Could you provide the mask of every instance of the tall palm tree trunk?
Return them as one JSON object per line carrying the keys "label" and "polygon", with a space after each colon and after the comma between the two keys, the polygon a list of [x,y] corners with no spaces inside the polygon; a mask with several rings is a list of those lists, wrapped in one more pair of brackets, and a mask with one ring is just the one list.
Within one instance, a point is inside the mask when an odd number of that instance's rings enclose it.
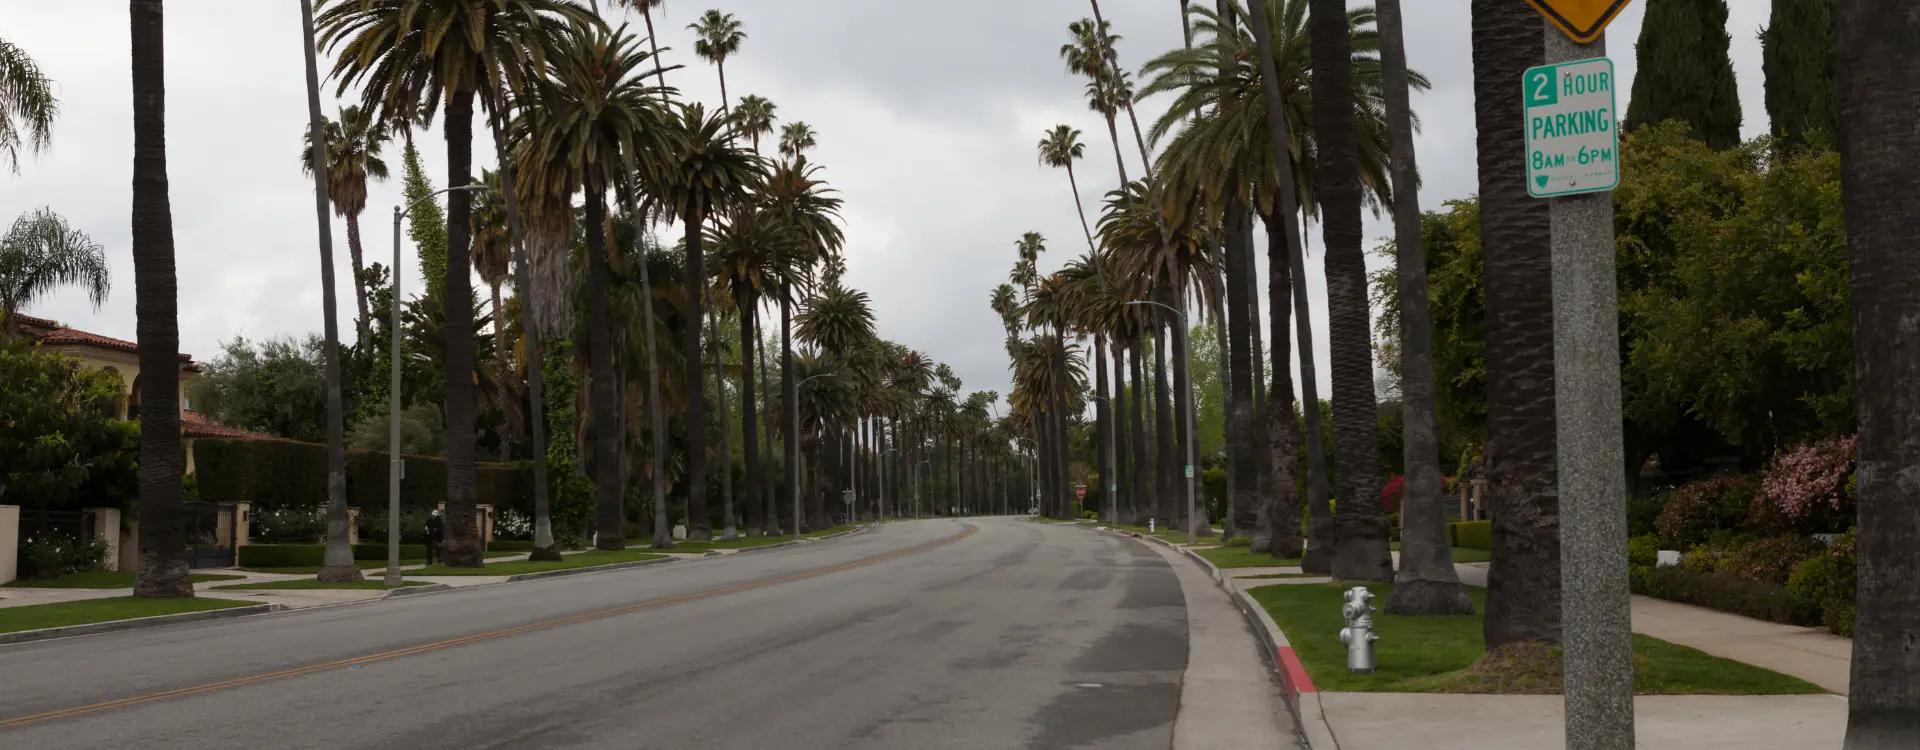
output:
{"label": "tall palm tree trunk", "polygon": [[1144,525],[1144,520],[1156,514],[1156,455],[1149,447],[1148,421],[1146,415],[1150,401],[1153,397],[1146,373],[1146,334],[1137,328],[1129,346],[1131,375],[1134,389],[1130,404],[1131,470],[1131,504],[1134,512],[1133,521],[1134,525]]}
{"label": "tall palm tree trunk", "polygon": [[[1113,338],[1111,351],[1113,374],[1113,387],[1110,405],[1114,435],[1112,457],[1113,477],[1106,480],[1107,489],[1115,494],[1113,501],[1114,517],[1108,521],[1112,524],[1132,524],[1134,520],[1132,479],[1136,469],[1131,465],[1132,441],[1131,413],[1124,353],[1127,343],[1120,337]],[[1125,493],[1116,488],[1125,487]]]}
{"label": "tall palm tree trunk", "polygon": [[[778,502],[779,496],[778,487],[781,483],[775,481],[772,472],[775,454],[773,440],[776,429],[769,424],[763,433],[764,449],[760,462],[762,499],[767,509],[763,533],[770,536],[778,534],[781,528]],[[772,407],[772,392],[768,377],[768,370],[766,362],[766,347],[758,337],[764,328],[758,321],[760,310],[757,301],[752,314],[755,321],[756,357],[758,363],[760,392],[766,408],[770,411]],[[784,418],[778,421],[784,425]]]}
{"label": "tall palm tree trunk", "polygon": [[652,527],[652,547],[659,550],[673,547],[667,512],[666,447],[668,436],[664,402],[661,395],[659,358],[657,350],[657,325],[650,278],[650,263],[643,244],[645,234],[642,214],[636,207],[638,185],[629,182],[628,187],[623,193],[625,210],[633,224],[633,238],[639,271],[644,328],[643,336],[648,378],[647,407],[649,426],[648,442],[650,453],[649,473],[651,485]]}
{"label": "tall palm tree trunk", "polygon": [[[452,191],[447,198],[447,260],[442,289],[445,311],[446,348],[444,394],[446,405],[447,512],[446,537],[442,545],[444,563],[451,567],[477,568],[483,565],[483,551],[475,510],[476,468],[473,328],[474,298],[471,289],[470,230],[470,197],[468,191]],[[476,93],[468,88],[452,91],[446,98],[443,128],[448,147],[448,186],[470,185],[473,105]]]}
{"label": "tall palm tree trunk", "polygon": [[795,536],[803,532],[799,506],[800,491],[798,482],[799,438],[796,390],[793,382],[791,333],[792,329],[792,283],[787,269],[783,267],[781,286],[781,344],[782,402],[785,408],[785,426],[782,431],[783,449],[785,458],[784,483],[793,502],[793,522]]}
{"label": "tall palm tree trunk", "polygon": [[304,41],[306,82],[318,231],[324,334],[326,345],[324,360],[326,406],[328,529],[322,567],[316,578],[326,582],[349,582],[363,580],[348,541],[350,530],[346,496],[344,429],[344,406],[341,387],[340,344],[337,320],[337,296],[333,265],[330,202],[325,132],[325,118],[321,111],[311,2],[302,0],[301,6]]}
{"label": "tall palm tree trunk", "polygon": [[134,144],[131,232],[136,289],[136,325],[141,369],[139,418],[142,424],[138,467],[139,533],[135,596],[155,598],[192,597],[193,591],[185,546],[185,529],[181,493],[182,455],[180,423],[177,305],[177,285],[165,142],[164,11],[161,0],[129,0]]}
{"label": "tall palm tree trunk", "polygon": [[514,388],[505,328],[506,323],[501,294],[502,279],[497,278],[490,281],[491,305],[493,321],[492,331],[495,342],[495,369],[501,391],[500,404],[504,415],[499,459],[504,462],[512,462],[513,434],[516,430],[518,409],[515,405]]}
{"label": "tall palm tree trunk", "polygon": [[[1298,287],[1292,273],[1297,254],[1288,249],[1290,239],[1299,235],[1287,225],[1293,214],[1289,211],[1277,211],[1262,218],[1268,230],[1268,293],[1270,300],[1267,323],[1274,340],[1269,351],[1272,377],[1264,412],[1256,417],[1267,425],[1266,456],[1267,479],[1273,494],[1271,517],[1272,540],[1269,550],[1276,559],[1297,559],[1304,554],[1305,540],[1300,474],[1301,423],[1294,391],[1291,361],[1293,347],[1289,325],[1295,291]],[[1311,350],[1303,348],[1302,371],[1311,374]]]}
{"label": "tall palm tree trunk", "polygon": [[[651,15],[649,5],[642,1],[640,5],[647,30],[652,53],[652,59],[657,63],[656,72],[659,87],[665,89],[664,74],[666,66],[657,64],[660,59],[660,50]],[[662,94],[663,99],[667,98],[664,90]]]}
{"label": "tall palm tree trunk", "polygon": [[743,496],[747,504],[746,521],[746,535],[750,537],[763,535],[773,525],[768,523],[770,506],[762,492],[758,415],[755,386],[754,367],[757,338],[757,307],[749,292],[736,295],[736,306],[739,310],[741,355],[741,395],[743,450]]}
{"label": "tall palm tree trunk", "polygon": [[552,536],[548,478],[543,374],[544,370],[544,355],[536,323],[531,264],[524,241],[524,230],[511,163],[505,151],[504,122],[507,113],[495,108],[489,119],[503,186],[507,186],[504,196],[515,267],[517,295],[520,301],[527,376],[527,398],[530,414],[528,423],[534,466],[534,523],[533,546],[528,559],[535,561],[560,561],[560,551]]}
{"label": "tall palm tree trunk", "polygon": [[1082,225],[1089,247],[1090,252],[1097,256],[1098,251],[1087,219],[1082,199],[1077,187],[1077,179],[1071,161],[1069,159],[1066,168],[1070,181],[1070,185],[1076,205],[1077,214]]}
{"label": "tall palm tree trunk", "polygon": [[368,294],[364,277],[365,271],[359,223],[360,212],[354,211],[345,216],[350,257],[354,275],[353,280],[358,316],[356,320],[357,343],[367,342],[369,335],[370,319]]}
{"label": "tall palm tree trunk", "polygon": [[711,346],[713,352],[714,382],[716,390],[717,409],[721,417],[721,426],[719,430],[721,447],[720,461],[723,503],[723,539],[735,539],[738,535],[735,519],[732,486],[732,459],[730,431],[727,423],[730,419],[725,390],[725,379],[721,354],[723,346],[718,327],[718,310],[716,305],[708,311]]}
{"label": "tall palm tree trunk", "polygon": [[1853,329],[1859,415],[1858,468],[1858,609],[1850,683],[1846,750],[1910,747],[1920,735],[1920,689],[1912,677],[1920,668],[1920,652],[1914,648],[1920,613],[1913,582],[1920,573],[1913,551],[1920,540],[1920,511],[1912,502],[1914,477],[1920,475],[1920,363],[1920,254],[1920,223],[1911,207],[1917,181],[1909,165],[1920,149],[1911,121],[1915,103],[1920,101],[1920,76],[1915,76],[1910,43],[1920,29],[1910,6],[1885,0],[1836,4],[1842,181],[1853,291]]}
{"label": "tall palm tree trunk", "polygon": [[[1176,471],[1178,505],[1175,513],[1185,525],[1178,527],[1190,531],[1190,536],[1203,537],[1212,536],[1212,524],[1205,509],[1195,445],[1197,441],[1194,414],[1196,405],[1191,397],[1192,391],[1191,357],[1172,355],[1173,387],[1179,393],[1190,397],[1177,399],[1174,420],[1174,434],[1178,453]],[[1190,352],[1186,337],[1190,335],[1190,328],[1176,324],[1172,337],[1174,352]],[[1169,294],[1169,300],[1178,309],[1186,309],[1182,295]]]}
{"label": "tall palm tree trunk", "polygon": [[1399,571],[1384,610],[1390,613],[1412,615],[1471,615],[1474,605],[1460,587],[1447,538],[1438,451],[1436,401],[1425,257],[1421,234],[1421,220],[1400,0],[1376,0],[1383,80],[1389,129],[1401,336],[1401,398],[1405,479],[1402,507],[1403,529]]}
{"label": "tall palm tree trunk", "polygon": [[1114,427],[1111,408],[1112,402],[1107,380],[1106,342],[1104,333],[1096,333],[1094,337],[1095,346],[1096,420],[1096,470],[1099,484],[1090,495],[1101,499],[1100,518],[1110,524],[1115,522],[1111,508],[1112,495],[1108,488],[1113,483],[1115,468],[1108,448],[1114,438]]}
{"label": "tall palm tree trunk", "polygon": [[602,550],[619,550],[625,547],[624,518],[620,477],[617,469],[620,444],[611,318],[607,296],[607,255],[606,232],[598,230],[606,221],[603,188],[590,179],[585,186],[585,225],[594,228],[586,232],[587,297],[589,337],[589,406],[593,435],[595,510],[595,547]]}
{"label": "tall palm tree trunk", "polygon": [[691,541],[711,539],[711,520],[708,513],[706,491],[707,455],[709,449],[707,416],[699,321],[703,318],[705,278],[702,227],[708,208],[695,199],[682,218],[685,227],[686,273],[684,288],[688,324],[683,327],[683,351],[687,353],[685,383],[691,384],[683,393],[684,422],[687,434],[686,485],[687,490],[686,515],[687,539]]}
{"label": "tall palm tree trunk", "polygon": [[1178,493],[1175,437],[1172,408],[1167,380],[1167,328],[1164,314],[1156,310],[1153,314],[1155,339],[1153,348],[1154,362],[1154,437],[1157,443],[1157,452],[1154,514],[1162,526],[1178,529],[1185,525],[1184,512],[1176,513]]}
{"label": "tall palm tree trunk", "polygon": [[1378,413],[1373,388],[1372,342],[1362,235],[1362,203],[1352,90],[1352,46],[1345,0],[1310,0],[1311,55],[1313,60],[1313,128],[1320,160],[1316,175],[1322,214],[1333,380],[1334,437],[1340,471],[1335,527],[1337,537],[1333,573],[1336,578],[1365,581],[1390,581],[1394,575],[1384,510],[1379,501]]}
{"label": "tall palm tree trunk", "polygon": [[1228,204],[1224,266],[1226,307],[1225,338],[1222,355],[1228,361],[1223,369],[1230,378],[1223,390],[1230,395],[1227,434],[1228,455],[1233,459],[1228,465],[1230,488],[1229,517],[1224,524],[1229,537],[1243,533],[1258,537],[1258,519],[1264,509],[1259,486],[1259,464],[1255,455],[1266,446],[1256,443],[1252,364],[1254,360],[1250,331],[1258,327],[1248,303],[1250,288],[1245,282],[1252,275],[1250,245],[1251,217],[1247,207],[1236,198]]}
{"label": "tall palm tree trunk", "polygon": [[1557,488],[1557,428],[1553,364],[1553,325],[1550,264],[1551,218],[1549,202],[1530,198],[1525,188],[1522,101],[1512,94],[1527,68],[1541,64],[1544,53],[1541,19],[1526,6],[1487,0],[1472,2],[1473,53],[1486,307],[1488,508],[1493,522],[1492,556],[1485,607],[1484,636],[1489,652],[1508,644],[1527,642],[1559,643],[1561,610]]}

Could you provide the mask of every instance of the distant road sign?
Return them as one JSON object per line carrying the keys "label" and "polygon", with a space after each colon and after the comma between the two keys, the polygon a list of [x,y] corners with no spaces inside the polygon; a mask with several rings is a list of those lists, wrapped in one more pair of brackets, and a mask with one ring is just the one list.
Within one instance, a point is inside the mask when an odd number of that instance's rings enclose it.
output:
{"label": "distant road sign", "polygon": [[1527,187],[1532,197],[1543,198],[1613,190],[1619,183],[1618,133],[1615,89],[1617,82],[1612,61],[1605,57],[1529,68],[1523,77],[1523,94],[1525,105]]}
{"label": "distant road sign", "polygon": [[1527,0],[1528,3],[1571,38],[1582,44],[1592,43],[1631,0]]}
{"label": "distant road sign", "polygon": [[1080,485],[1075,488],[1077,498],[1084,498],[1088,489],[1084,485]]}

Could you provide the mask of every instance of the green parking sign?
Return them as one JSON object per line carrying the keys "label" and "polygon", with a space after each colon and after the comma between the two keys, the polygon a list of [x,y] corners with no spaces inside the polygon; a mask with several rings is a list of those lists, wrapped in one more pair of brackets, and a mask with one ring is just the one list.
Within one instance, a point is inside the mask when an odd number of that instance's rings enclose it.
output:
{"label": "green parking sign", "polygon": [[1605,57],[1529,68],[1523,77],[1523,100],[1525,104],[1527,187],[1532,197],[1543,198],[1613,190],[1619,182],[1618,111],[1616,105],[1617,80],[1611,60]]}

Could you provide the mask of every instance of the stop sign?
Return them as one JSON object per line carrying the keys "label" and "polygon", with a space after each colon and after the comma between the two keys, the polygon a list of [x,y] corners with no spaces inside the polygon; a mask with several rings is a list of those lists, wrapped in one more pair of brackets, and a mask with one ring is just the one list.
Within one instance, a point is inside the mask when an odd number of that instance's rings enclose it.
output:
{"label": "stop sign", "polygon": [[1078,498],[1084,499],[1087,489],[1085,486],[1077,486],[1075,491]]}

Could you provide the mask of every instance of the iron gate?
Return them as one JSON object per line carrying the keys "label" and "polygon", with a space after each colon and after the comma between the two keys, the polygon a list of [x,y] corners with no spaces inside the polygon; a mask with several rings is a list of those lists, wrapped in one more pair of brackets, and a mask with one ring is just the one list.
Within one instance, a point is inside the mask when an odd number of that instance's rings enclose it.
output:
{"label": "iron gate", "polygon": [[233,506],[222,506],[207,502],[194,501],[183,504],[186,543],[191,569],[232,567],[235,563],[235,550],[237,535]]}

